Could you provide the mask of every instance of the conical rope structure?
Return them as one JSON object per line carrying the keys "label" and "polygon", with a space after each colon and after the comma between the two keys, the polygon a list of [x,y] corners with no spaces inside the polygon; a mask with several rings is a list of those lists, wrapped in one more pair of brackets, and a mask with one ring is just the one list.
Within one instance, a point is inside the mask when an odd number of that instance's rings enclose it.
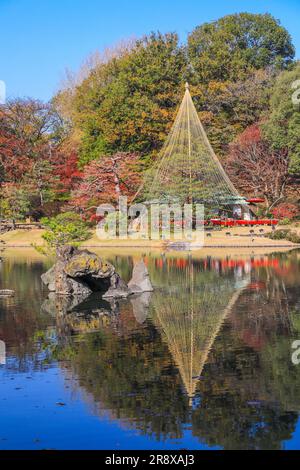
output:
{"label": "conical rope structure", "polygon": [[237,204],[247,206],[245,199],[241,197],[231,182],[214,152],[210,144],[204,129],[201,123],[190,94],[187,83],[184,96],[174,123],[170,132],[155,164],[146,175],[140,192],[141,198],[147,201],[168,202],[178,202],[182,204],[187,202],[200,203],[209,209],[231,208]]}

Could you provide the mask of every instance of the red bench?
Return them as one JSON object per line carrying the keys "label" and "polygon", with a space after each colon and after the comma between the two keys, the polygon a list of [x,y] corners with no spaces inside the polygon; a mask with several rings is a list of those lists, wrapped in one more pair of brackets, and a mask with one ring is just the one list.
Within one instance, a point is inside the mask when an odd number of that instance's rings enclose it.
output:
{"label": "red bench", "polygon": [[211,219],[210,222],[215,226],[233,227],[238,226],[247,226],[268,225],[275,225],[274,226],[278,224],[278,219],[270,219],[248,220],[244,220],[228,219],[224,220],[218,219]]}

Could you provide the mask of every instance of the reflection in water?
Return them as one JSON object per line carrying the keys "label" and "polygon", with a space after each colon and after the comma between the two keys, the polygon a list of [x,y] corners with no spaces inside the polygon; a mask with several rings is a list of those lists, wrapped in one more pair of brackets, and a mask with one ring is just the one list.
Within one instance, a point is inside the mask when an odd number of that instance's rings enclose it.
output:
{"label": "reflection in water", "polygon": [[167,343],[175,363],[178,367],[186,392],[190,399],[194,396],[198,379],[200,378],[211,348],[222,326],[225,319],[238,298],[247,281],[239,279],[238,288],[234,278],[218,278],[214,276],[206,276],[205,270],[201,275],[195,275],[193,263],[190,259],[185,271],[185,276],[182,283],[171,294],[164,290],[157,292],[153,295],[153,318],[156,325],[162,330],[164,338]]}
{"label": "reflection in water", "polygon": [[[254,258],[201,258],[162,256],[146,257],[151,279],[156,287],[154,292],[114,301],[103,301],[96,293],[86,300],[50,295],[42,291],[38,278],[44,267],[36,264],[25,268],[14,262],[2,278],[7,287],[19,289],[14,306],[9,299],[1,302],[0,328],[1,339],[7,338],[8,371],[16,373],[32,367],[46,374],[50,365],[58,364],[60,372],[73,393],[78,392],[102,424],[109,417],[109,421],[117,420],[125,434],[135,429],[144,438],[142,447],[151,448],[154,435],[158,442],[167,442],[170,448],[186,446],[197,447],[205,445],[224,448],[281,448],[287,441],[298,447],[296,430],[300,407],[299,389],[300,383],[300,369],[291,362],[291,342],[300,336],[299,293],[300,265],[297,252]],[[126,271],[133,260],[120,257],[111,260],[122,273],[122,265]]]}

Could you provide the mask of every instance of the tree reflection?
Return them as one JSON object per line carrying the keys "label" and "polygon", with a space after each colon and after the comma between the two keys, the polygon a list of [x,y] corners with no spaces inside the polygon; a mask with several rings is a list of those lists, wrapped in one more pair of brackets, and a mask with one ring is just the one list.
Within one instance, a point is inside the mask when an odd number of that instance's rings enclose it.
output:
{"label": "tree reflection", "polygon": [[[300,382],[300,368],[291,363],[292,341],[300,338],[299,290],[300,268],[297,253],[257,258],[206,258],[200,259],[164,257],[151,257],[147,261],[151,277],[156,287],[154,293],[118,301],[104,302],[96,294],[85,300],[50,295],[43,303],[41,313],[42,294],[38,280],[42,267],[35,267],[29,279],[28,268],[16,265],[6,275],[12,288],[21,282],[22,308],[2,303],[0,322],[1,334],[9,339],[8,354],[13,354],[19,361],[20,370],[27,368],[30,361],[42,357],[49,362],[57,361],[75,390],[80,390],[96,414],[119,420],[122,425],[161,440],[169,438],[180,439],[188,426],[200,442],[229,449],[278,449],[292,436],[298,419],[300,406],[299,390]],[[49,327],[55,323],[55,336]]]}
{"label": "tree reflection", "polygon": [[74,341],[71,358],[65,365],[67,372],[79,377],[80,387],[86,390],[96,404],[97,414],[109,409],[112,417],[147,434],[154,434],[159,439],[182,437],[186,423],[192,422],[192,432],[200,441],[226,448],[280,448],[283,440],[289,439],[296,425],[300,403],[295,390],[299,387],[299,372],[290,362],[290,337],[294,329],[292,317],[290,295],[283,276],[273,266],[263,265],[242,273],[233,269],[220,271],[210,264],[206,268],[190,263],[180,273],[176,270],[177,282],[171,285],[170,275],[166,287],[161,286],[151,297],[149,320],[143,324],[134,321],[132,305],[127,300],[120,304],[117,319],[107,311],[106,320],[94,326],[98,330],[87,335],[84,326],[73,328],[73,332],[84,334],[80,341]]}

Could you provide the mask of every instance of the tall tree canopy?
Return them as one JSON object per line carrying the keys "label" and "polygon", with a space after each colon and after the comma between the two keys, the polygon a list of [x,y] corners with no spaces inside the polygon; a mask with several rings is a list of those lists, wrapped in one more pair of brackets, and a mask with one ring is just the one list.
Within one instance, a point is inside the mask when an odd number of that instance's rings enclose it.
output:
{"label": "tall tree canopy", "polygon": [[228,143],[248,126],[257,121],[262,111],[268,104],[268,93],[277,70],[286,67],[294,56],[294,49],[288,32],[270,15],[255,15],[243,13],[224,17],[215,22],[197,27],[189,36],[187,45],[180,45],[176,33],[154,33],[114,51],[102,61],[93,61],[90,71],[86,66],[81,83],[65,87],[55,98],[56,105],[61,108],[71,124],[73,137],[79,146],[80,161],[82,165],[101,156],[119,151],[140,153],[144,160],[154,157],[160,149],[172,122],[183,92],[184,81],[188,79],[192,85],[191,90],[198,110],[216,152],[221,155],[226,153]]}
{"label": "tall tree canopy", "polygon": [[[29,99],[15,99],[0,107],[0,193],[2,212],[4,216],[12,215],[21,217],[31,214],[43,215],[46,204],[66,198],[71,190],[78,176],[77,167],[77,159],[70,150],[63,149],[62,144],[66,135],[66,129],[60,116],[51,104],[28,98]],[[72,171],[72,177],[68,172]],[[53,208],[57,211],[57,205]]]}
{"label": "tall tree canopy", "polygon": [[260,14],[240,13],[226,16],[212,23],[206,23],[195,28],[188,38],[188,52],[191,63],[199,81],[206,83],[212,80],[222,81],[226,80],[235,81],[246,75],[251,70],[265,68],[269,66],[284,68],[291,62],[295,54],[289,33],[270,14]]}
{"label": "tall tree canopy", "polygon": [[[41,215],[50,215],[68,201],[77,209],[94,206],[104,199],[111,199],[117,185],[110,184],[116,163],[113,156],[121,155],[124,160],[124,168],[117,162],[128,181],[129,173],[133,179],[131,190],[120,189],[132,195],[143,170],[155,160],[171,127],[183,94],[185,80],[189,81],[194,102],[214,150],[221,159],[230,154],[229,145],[248,128],[256,123],[264,122],[261,144],[268,149],[268,165],[276,155],[283,158],[282,170],[286,178],[285,162],[290,161],[289,173],[300,173],[299,109],[292,102],[293,84],[300,77],[300,66],[293,63],[294,49],[288,32],[270,15],[241,13],[224,17],[214,22],[197,27],[189,36],[186,44],[181,44],[176,33],[153,33],[140,39],[127,42],[101,56],[96,55],[86,62],[75,79],[71,77],[48,105],[33,99],[16,99],[0,107],[0,186],[3,202],[21,200],[24,214],[29,212]],[[86,185],[92,180],[98,184],[94,202],[93,195],[84,193]],[[129,160],[131,155],[138,170],[131,173],[130,165],[123,171]],[[263,168],[261,151],[256,168]],[[239,162],[237,157],[233,166],[236,170]]]}
{"label": "tall tree canopy", "polygon": [[[183,84],[183,73],[185,66],[185,54],[183,48],[179,47],[177,34],[165,34],[153,34],[138,41],[129,49],[125,49],[119,57],[114,57],[106,63],[102,63],[95,68],[70,97],[73,102],[73,124],[81,128],[82,135],[80,151],[80,157],[82,165],[102,155],[118,151],[133,151],[148,155],[160,147],[172,122]],[[62,93],[61,100],[66,97]]]}
{"label": "tall tree canopy", "polygon": [[300,76],[300,62],[293,70],[282,72],[278,77],[272,91],[270,102],[270,110],[267,117],[267,121],[264,127],[265,134],[272,144],[274,149],[280,149],[284,148],[288,149],[290,162],[289,171],[293,174],[300,174],[300,107],[299,102],[300,84],[299,80]]}
{"label": "tall tree canopy", "polygon": [[53,107],[40,101],[28,98],[30,99],[18,99],[10,101],[5,105],[1,106],[0,113],[0,159],[2,170],[2,179],[8,181],[14,181],[18,182],[23,175],[30,170],[37,160],[47,160],[51,159],[51,145],[54,145],[61,137],[63,130],[59,116]]}
{"label": "tall tree canopy", "polygon": [[261,114],[268,106],[270,90],[273,84],[275,75],[292,61],[295,53],[289,33],[269,14],[258,14],[240,13],[233,15],[226,16],[212,23],[206,23],[195,28],[188,38],[187,50],[190,67],[190,80],[193,84],[192,92],[201,118],[207,130],[208,136],[216,152],[221,156],[227,153],[229,143],[248,126],[253,124],[259,120]]}

